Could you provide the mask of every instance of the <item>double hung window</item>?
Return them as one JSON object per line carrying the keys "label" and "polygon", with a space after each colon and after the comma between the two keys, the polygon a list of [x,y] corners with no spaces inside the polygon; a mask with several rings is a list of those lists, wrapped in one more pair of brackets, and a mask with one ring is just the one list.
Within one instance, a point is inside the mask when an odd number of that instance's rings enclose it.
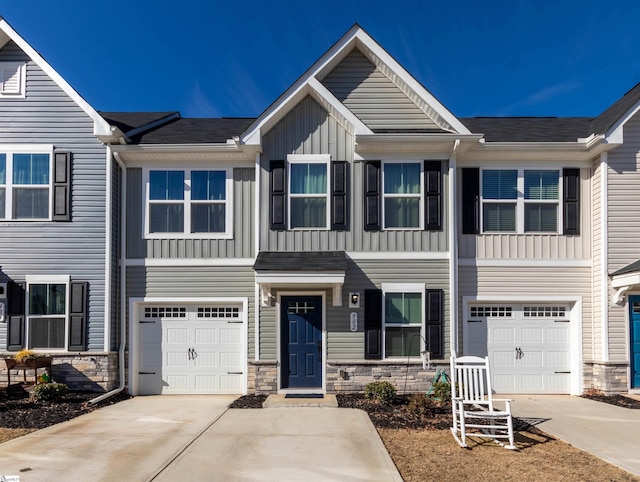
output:
{"label": "double hung window", "polygon": [[31,349],[39,349],[62,350],[66,349],[66,339],[68,316],[68,305],[69,281],[68,277],[53,277],[49,279],[34,279],[28,281],[27,292],[27,346]]}
{"label": "double hung window", "polygon": [[422,185],[423,181],[422,170],[422,163],[416,162],[383,162],[383,209],[384,229],[421,229],[422,211]]}
{"label": "double hung window", "polygon": [[232,185],[231,169],[209,170],[194,170],[149,170],[147,186],[147,218],[145,234],[149,237],[167,237],[175,234],[202,235],[217,237],[229,237],[231,233],[230,205]]}
{"label": "double hung window", "polygon": [[315,160],[301,156],[297,159],[290,156],[288,164],[289,168],[289,198],[290,228],[312,228],[327,229],[329,224],[329,187],[328,160],[321,159]]}
{"label": "double hung window", "polygon": [[555,233],[559,231],[558,223],[560,206],[560,174],[559,170],[497,169],[484,169],[482,173],[482,224],[484,232],[516,232],[525,233],[534,232]]}
{"label": "double hung window", "polygon": [[409,286],[385,289],[383,297],[384,309],[384,322],[383,320],[385,356],[387,358],[413,356],[419,356],[424,345],[422,341],[423,337],[424,297],[424,285],[413,287]]}
{"label": "double hung window", "polygon": [[46,147],[46,152],[15,152],[10,151],[0,152],[0,219],[9,220],[46,220],[51,218],[51,147]]}

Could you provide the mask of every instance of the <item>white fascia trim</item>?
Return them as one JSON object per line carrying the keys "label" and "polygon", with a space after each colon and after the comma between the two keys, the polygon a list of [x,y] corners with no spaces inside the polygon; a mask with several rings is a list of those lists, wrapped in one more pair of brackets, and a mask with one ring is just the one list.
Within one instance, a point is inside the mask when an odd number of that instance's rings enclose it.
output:
{"label": "white fascia trim", "polygon": [[292,272],[266,273],[255,272],[255,281],[260,284],[268,284],[272,285],[285,284],[291,284],[295,285],[300,284],[310,285],[331,284],[344,284],[345,272],[328,273],[324,272]]}
{"label": "white fascia trim", "polygon": [[381,289],[383,293],[390,292],[392,293],[397,292],[417,292],[421,293],[427,288],[425,283],[381,283]]}
{"label": "white fascia trim", "polygon": [[252,266],[255,262],[255,258],[174,258],[170,259],[154,258],[140,258],[134,259],[130,258],[125,261],[127,267],[141,266],[148,267],[195,267],[236,266]]}
{"label": "white fascia trim", "polygon": [[633,287],[640,284],[640,273],[636,272],[626,274],[614,277],[611,282],[612,288],[617,289],[627,287]]}
{"label": "white fascia trim", "polygon": [[613,144],[622,144],[624,141],[624,126],[640,109],[640,101],[637,101],[631,108],[627,110],[625,114],[619,118],[617,122],[605,133],[606,142]]}
{"label": "white fascia trim", "polygon": [[524,259],[488,259],[466,258],[460,258],[457,263],[461,266],[496,267],[572,267],[577,268],[592,267],[592,259],[576,259],[578,260],[564,259],[530,260]]}
{"label": "white fascia trim", "polygon": [[349,131],[356,135],[374,134],[360,119],[341,102],[320,82],[315,78],[309,78],[308,83],[309,87],[314,98],[339,120],[341,115],[343,119],[342,124],[347,123],[354,127]]}
{"label": "white fascia trim", "polygon": [[[404,83],[436,111],[438,115],[460,134],[471,134],[471,132],[439,101],[403,67],[372,38],[363,30],[359,28],[355,33],[355,37],[374,55],[383,63],[387,65]],[[390,79],[395,84],[394,80]]]}
{"label": "white fascia trim", "polygon": [[398,260],[448,260],[450,256],[450,251],[434,252],[424,252],[420,251],[410,252],[389,252],[381,251],[379,252],[346,252],[348,257],[354,260],[387,260],[391,259]]}
{"label": "white fascia trim", "polygon": [[600,236],[601,242],[601,263],[600,267],[601,297],[601,314],[602,361],[609,361],[609,319],[608,315],[609,306],[608,299],[609,295],[608,260],[609,256],[608,245],[608,156],[606,152],[601,154],[601,173],[600,192],[601,232]]}
{"label": "white fascia trim", "polygon": [[70,284],[70,275],[26,275],[25,280],[27,284],[57,284],[55,283]]}
{"label": "white fascia trim", "polygon": [[74,90],[42,57],[39,53],[28,44],[4,19],[0,19],[0,30],[6,34],[13,41],[60,87],[94,122],[94,135],[99,136],[112,136],[112,134],[109,123]]}

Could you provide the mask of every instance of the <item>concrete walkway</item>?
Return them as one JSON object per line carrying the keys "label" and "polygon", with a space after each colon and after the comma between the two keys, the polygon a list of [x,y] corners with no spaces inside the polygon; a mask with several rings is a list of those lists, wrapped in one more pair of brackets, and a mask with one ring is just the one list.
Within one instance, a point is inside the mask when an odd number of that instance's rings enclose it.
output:
{"label": "concrete walkway", "polygon": [[514,416],[527,420],[545,432],[578,448],[594,455],[640,477],[640,410],[627,409],[600,402],[593,401],[579,397],[554,395],[514,395],[505,397],[513,399],[512,410]]}
{"label": "concrete walkway", "polygon": [[21,482],[42,481],[173,481],[178,480],[201,481],[264,481],[287,480],[402,481],[400,476],[366,413],[362,411],[337,408],[294,408],[227,410],[235,396],[150,396],[137,397],[2,444],[0,450],[0,475],[18,475]]}

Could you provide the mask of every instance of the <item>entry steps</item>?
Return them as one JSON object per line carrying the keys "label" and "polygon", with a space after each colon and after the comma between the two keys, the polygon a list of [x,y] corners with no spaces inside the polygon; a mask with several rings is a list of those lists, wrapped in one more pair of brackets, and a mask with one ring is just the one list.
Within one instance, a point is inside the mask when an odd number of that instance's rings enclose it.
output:
{"label": "entry steps", "polygon": [[335,394],[323,394],[321,398],[317,395],[306,397],[301,394],[296,394],[295,397],[288,397],[284,394],[270,394],[263,404],[263,408],[280,408],[303,407],[337,408],[338,404]]}

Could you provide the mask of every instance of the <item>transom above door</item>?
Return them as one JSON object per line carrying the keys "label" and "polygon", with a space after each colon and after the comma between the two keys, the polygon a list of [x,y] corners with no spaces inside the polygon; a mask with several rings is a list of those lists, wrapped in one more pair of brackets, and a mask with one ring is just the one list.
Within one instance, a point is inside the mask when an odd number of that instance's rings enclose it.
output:
{"label": "transom above door", "polygon": [[280,353],[281,365],[280,380],[282,389],[318,389],[322,387],[323,362],[322,328],[323,312],[323,301],[322,296],[282,296],[280,313],[281,327]]}

